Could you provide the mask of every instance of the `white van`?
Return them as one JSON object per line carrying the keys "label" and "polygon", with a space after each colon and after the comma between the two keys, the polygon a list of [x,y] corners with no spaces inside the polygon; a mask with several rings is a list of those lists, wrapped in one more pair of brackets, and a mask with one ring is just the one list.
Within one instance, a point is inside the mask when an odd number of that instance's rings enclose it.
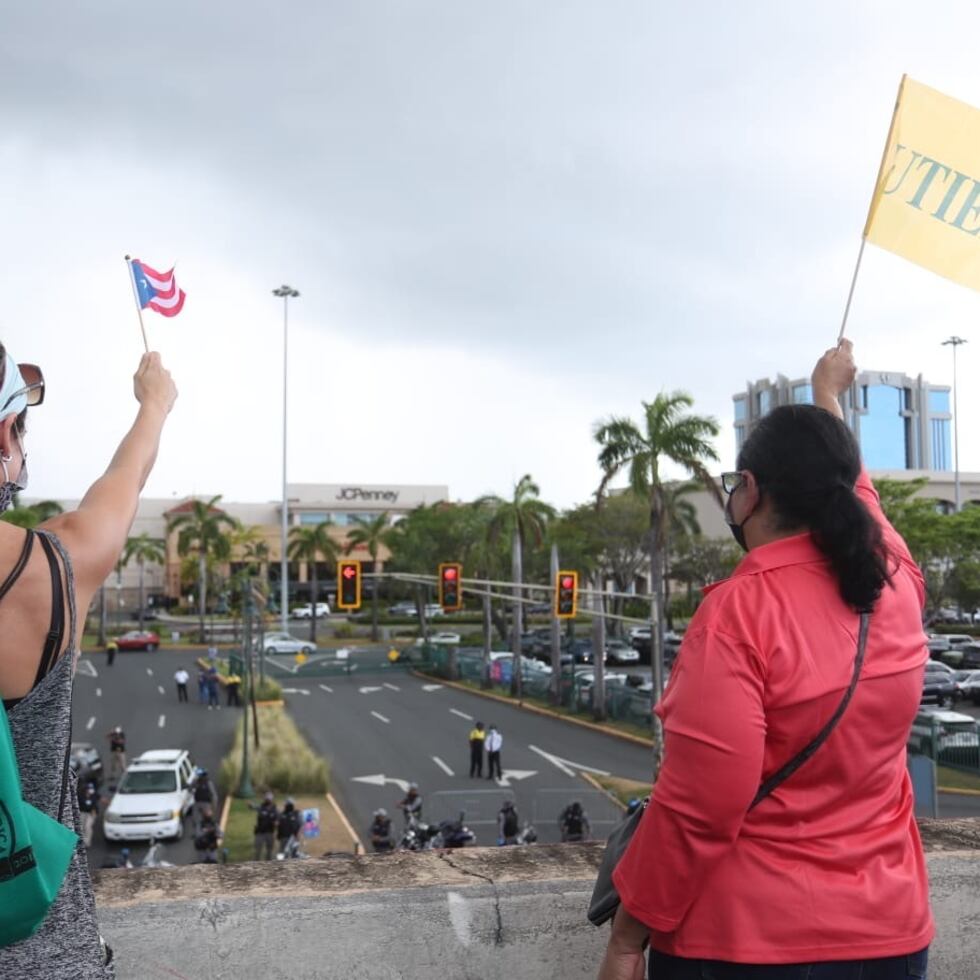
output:
{"label": "white van", "polygon": [[112,841],[147,840],[157,838],[179,839],[183,834],[185,817],[193,803],[192,785],[194,769],[186,750],[171,749],[144,752],[128,766],[105,813],[103,827],[106,839]]}

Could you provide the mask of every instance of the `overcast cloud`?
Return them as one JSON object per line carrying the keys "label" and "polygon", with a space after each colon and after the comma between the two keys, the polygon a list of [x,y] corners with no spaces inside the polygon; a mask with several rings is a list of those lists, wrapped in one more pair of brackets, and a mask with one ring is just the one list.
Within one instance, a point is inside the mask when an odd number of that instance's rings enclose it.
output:
{"label": "overcast cloud", "polygon": [[[282,316],[270,289],[285,280],[303,292],[290,308],[289,475],[294,482],[447,483],[455,499],[500,491],[529,470],[548,499],[565,506],[587,498],[598,482],[591,425],[609,412],[632,414],[661,389],[684,388],[723,425],[717,448],[725,465],[733,459],[731,394],[752,377],[806,374],[817,354],[834,341],[901,72],[980,106],[975,50],[980,14],[975,2],[950,3],[934,18],[912,3],[655,3],[290,2],[263,4],[171,2],[151,19],[124,2],[26,4],[0,15],[0,264],[4,277],[0,335],[16,357],[45,365],[49,398],[30,423],[31,496],[76,497],[103,468],[133,413],[129,380],[142,348],[122,254],[130,251],[160,269],[175,260],[188,304],[174,321],[147,314],[147,326],[181,390],[148,495],[223,494],[234,501],[274,499],[281,479]],[[980,297],[871,247],[857,289],[850,330],[863,366],[951,381],[950,356],[939,342],[953,331],[974,341]],[[961,467],[980,471],[974,344],[961,349]]]}

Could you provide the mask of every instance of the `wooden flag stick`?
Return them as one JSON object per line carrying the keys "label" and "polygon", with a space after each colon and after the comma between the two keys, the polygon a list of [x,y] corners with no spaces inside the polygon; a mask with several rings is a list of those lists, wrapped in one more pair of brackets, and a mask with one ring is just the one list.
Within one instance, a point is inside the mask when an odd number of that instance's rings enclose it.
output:
{"label": "wooden flag stick", "polygon": [[142,315],[142,308],[140,304],[138,290],[136,284],[131,257],[127,254],[125,258],[129,272],[134,295],[134,300],[136,305],[145,351],[149,352],[148,342]]}
{"label": "wooden flag stick", "polygon": [[857,278],[863,255],[866,239],[862,236],[859,250],[852,278],[840,329],[837,341],[839,346],[843,339],[856,283]]}

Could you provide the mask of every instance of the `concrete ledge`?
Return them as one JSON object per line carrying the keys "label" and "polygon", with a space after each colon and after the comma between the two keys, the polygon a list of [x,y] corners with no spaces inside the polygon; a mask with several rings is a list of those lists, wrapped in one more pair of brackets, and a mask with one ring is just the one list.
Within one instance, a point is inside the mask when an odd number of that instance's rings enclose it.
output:
{"label": "concrete ledge", "polygon": [[[585,915],[603,844],[545,845],[316,860],[97,872],[95,877],[101,929],[116,952],[118,980],[188,980],[260,977],[264,980],[498,980],[594,980],[609,932],[589,925]],[[979,943],[975,928],[980,912],[980,821],[923,821],[938,934],[931,951],[930,975],[940,980],[975,980]]]}

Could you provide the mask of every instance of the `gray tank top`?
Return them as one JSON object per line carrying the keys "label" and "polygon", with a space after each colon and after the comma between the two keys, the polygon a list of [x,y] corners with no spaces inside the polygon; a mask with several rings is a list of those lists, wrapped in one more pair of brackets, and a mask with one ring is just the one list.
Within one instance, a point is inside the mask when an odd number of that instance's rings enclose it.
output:
{"label": "gray tank top", "polygon": [[[63,562],[69,612],[70,648],[24,698],[7,711],[25,800],[80,833],[80,824],[75,777],[71,773],[64,812],[59,814],[66,745],[71,736],[71,705],[76,611],[72,567],[65,549],[53,534],[45,533]],[[84,844],[79,840],[58,896],[40,929],[29,939],[0,949],[0,980],[104,980],[115,976],[112,966],[104,966],[95,910],[95,904]]]}

